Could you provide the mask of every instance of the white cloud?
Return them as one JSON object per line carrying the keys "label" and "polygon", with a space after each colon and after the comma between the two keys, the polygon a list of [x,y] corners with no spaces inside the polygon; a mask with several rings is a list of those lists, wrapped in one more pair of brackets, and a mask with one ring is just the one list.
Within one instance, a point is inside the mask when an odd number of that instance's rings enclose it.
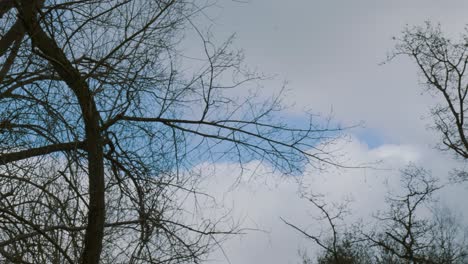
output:
{"label": "white cloud", "polygon": [[[305,108],[317,112],[328,113],[332,107],[337,121],[350,125],[364,120],[368,130],[380,139],[378,147],[368,148],[369,138],[362,136],[345,146],[343,158],[348,164],[379,161],[379,170],[367,169],[339,170],[331,169],[321,175],[310,169],[301,180],[314,191],[328,194],[328,198],[337,200],[350,195],[354,197],[353,209],[356,215],[366,216],[382,205],[385,191],[384,180],[398,181],[399,174],[398,169],[412,162],[430,169],[434,175],[445,180],[448,172],[458,164],[448,155],[433,149],[439,138],[426,126],[432,122],[427,116],[429,107],[436,101],[428,96],[422,96],[416,66],[406,59],[398,59],[383,66],[379,66],[395,43],[390,38],[398,35],[406,25],[420,25],[427,20],[441,22],[443,30],[454,37],[464,30],[468,1],[458,0],[450,2],[417,0],[413,1],[396,0],[389,2],[367,0],[345,1],[321,1],[299,0],[292,4],[277,0],[253,0],[244,5],[236,1],[223,1],[220,5],[224,7],[210,12],[216,23],[211,29],[216,37],[226,36],[233,32],[238,32],[236,46],[245,50],[248,65],[268,74],[278,74],[277,79],[265,83],[264,94],[269,95],[281,87],[283,79],[289,80],[287,102],[295,104],[294,114]],[[298,198],[296,181],[273,175],[243,177],[233,190],[231,185],[237,182],[239,171],[233,164],[219,164],[212,178],[206,179],[203,187],[229,207],[234,206],[234,216],[244,220],[244,226],[257,227],[271,232],[250,232],[225,244],[226,251],[233,263],[297,263],[297,249],[302,245],[306,245],[303,239],[279,220],[281,215],[302,226],[313,225],[309,213],[311,207],[304,201]],[[466,197],[466,185],[445,187],[441,195],[442,202],[462,213],[468,213],[468,205],[459,197]],[[219,254],[215,254],[213,263],[227,263]]]}
{"label": "white cloud", "polygon": [[[259,229],[259,231],[249,231],[244,235],[234,237],[226,242],[223,246],[232,263],[270,263],[275,264],[298,263],[298,248],[313,248],[313,243],[307,242],[304,238],[281,221],[279,217],[284,217],[298,226],[316,228],[317,223],[311,217],[317,213],[312,206],[298,195],[298,178],[287,178],[277,175],[265,174],[266,169],[253,162],[245,167],[246,175],[255,168],[257,173],[253,177],[245,176],[238,179],[239,171],[238,166],[231,164],[217,164],[215,172],[202,183],[203,189],[208,193],[213,195],[220,204],[224,204],[227,210],[232,210],[233,218],[243,220],[242,227]],[[350,219],[355,219],[359,217],[367,218],[379,208],[383,208],[386,189],[384,182],[397,182],[399,177],[399,169],[412,162],[432,170],[445,178],[447,169],[456,166],[455,162],[445,155],[432,149],[416,145],[383,145],[374,149],[369,149],[366,144],[355,139],[345,145],[342,151],[346,152],[348,157],[352,157],[351,161],[368,162],[383,160],[376,167],[384,169],[331,169],[324,173],[317,174],[311,170],[301,177],[301,182],[315,193],[324,193],[328,201],[339,201],[346,197],[353,197],[351,207],[353,215]],[[466,189],[460,186],[446,190],[451,194],[442,193],[443,202],[454,197],[448,197],[456,193],[466,195]],[[228,263],[219,250],[211,256],[211,263]],[[453,204],[449,201],[448,205],[454,209],[466,212],[468,207],[460,202]]]}

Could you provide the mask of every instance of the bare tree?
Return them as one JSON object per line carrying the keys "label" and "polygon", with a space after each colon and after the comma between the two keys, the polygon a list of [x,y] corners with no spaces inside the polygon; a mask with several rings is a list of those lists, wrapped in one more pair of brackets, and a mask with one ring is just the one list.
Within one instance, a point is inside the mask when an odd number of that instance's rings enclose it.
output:
{"label": "bare tree", "polygon": [[468,262],[468,240],[467,242],[468,229],[461,224],[459,216],[455,214],[446,207],[435,207],[432,220],[433,226],[431,232],[431,241],[430,246],[427,251],[428,258],[431,259],[432,263],[443,264],[460,264]]}
{"label": "bare tree", "polygon": [[403,193],[399,194],[391,193],[387,198],[389,210],[377,216],[379,229],[377,233],[365,235],[370,241],[391,255],[410,263],[430,263],[425,253],[430,245],[430,237],[433,226],[429,220],[420,216],[423,206],[428,204],[435,191],[441,188],[437,184],[437,180],[430,175],[427,171],[414,165],[410,165],[402,171],[401,181]]}
{"label": "bare tree", "polygon": [[339,128],[331,129],[328,124],[311,118],[303,127],[289,127],[280,117],[282,108],[279,96],[266,100],[250,95],[227,96],[226,90],[238,88],[259,77],[243,69],[241,54],[230,50],[231,39],[220,45],[214,45],[208,36],[195,28],[200,37],[205,60],[195,68],[181,62],[183,58],[177,48],[186,30],[194,25],[192,19],[211,3],[185,0],[85,0],[71,1],[49,0],[0,0],[0,144],[0,262],[20,263],[197,263],[223,235],[232,233],[232,229],[220,230],[215,219],[195,221],[180,203],[187,196],[196,194],[194,187],[198,177],[191,173],[191,167],[203,161],[233,160],[243,164],[255,159],[267,163],[274,169],[286,174],[300,172],[307,162],[320,169],[323,164],[335,164],[330,153],[324,150],[326,143],[336,137]]}
{"label": "bare tree", "polygon": [[344,213],[348,210],[346,204],[331,206],[318,199],[309,199],[315,207],[319,209],[323,217],[313,224],[320,225],[324,219],[326,228],[316,235],[309,232],[304,228],[297,226],[285,221],[285,223],[304,235],[321,248],[314,263],[308,255],[301,256],[304,263],[333,264],[340,263],[415,264],[462,264],[468,261],[467,251],[468,245],[466,238],[467,230],[449,209],[433,209],[437,204],[433,198],[442,186],[438,186],[438,181],[426,170],[411,164],[401,171],[400,187],[395,190],[389,192],[386,200],[387,209],[377,213],[375,227],[369,229],[365,226],[371,226],[370,221],[366,224],[355,224],[347,222],[343,219]]}
{"label": "bare tree", "polygon": [[[431,108],[431,113],[434,120],[433,128],[441,135],[442,139],[439,145],[440,149],[454,153],[457,157],[464,161],[468,158],[468,139],[466,133],[467,126],[465,121],[467,120],[465,113],[467,109],[465,102],[468,91],[467,73],[468,55],[468,36],[465,31],[457,41],[446,36],[439,25],[434,25],[427,21],[424,26],[414,27],[405,29],[401,37],[395,39],[398,41],[393,57],[402,55],[410,57],[417,65],[428,93],[438,99],[438,103]],[[454,233],[463,234],[463,230],[450,212],[446,211],[444,214],[436,213],[431,221],[430,234],[431,240],[423,240],[430,251],[426,252],[427,263],[465,263],[467,244]],[[454,169],[456,180],[468,181],[468,173],[464,170]]]}
{"label": "bare tree", "polygon": [[453,151],[459,158],[468,159],[468,139],[466,134],[467,124],[466,126],[467,117],[465,113],[468,109],[465,103],[468,91],[467,71],[468,61],[468,35],[462,35],[460,40],[454,41],[446,37],[439,26],[434,26],[427,22],[425,26],[421,27],[408,28],[403,33],[401,37],[397,39],[398,43],[393,56],[403,55],[408,56],[416,62],[428,92],[439,100],[438,104],[432,107],[431,112],[434,119],[434,123],[433,128],[440,133],[442,140],[441,149]]}
{"label": "bare tree", "polygon": [[466,263],[467,257],[466,229],[448,208],[440,209],[433,198],[441,187],[438,182],[428,171],[411,164],[401,171],[401,190],[397,192],[391,192],[387,198],[388,209],[383,213],[377,215],[377,227],[375,232],[365,234],[371,246],[376,247],[378,263],[386,263],[459,264]]}
{"label": "bare tree", "polygon": [[[311,195],[307,196],[302,196],[312,204],[314,208],[318,209],[320,216],[315,218],[314,226],[321,226],[322,229],[316,234],[311,233],[304,228],[282,219],[283,222],[316,244],[320,249],[319,253],[316,259],[318,264],[362,264],[373,263],[371,256],[363,243],[364,239],[356,235],[357,226],[352,227],[348,231],[345,221],[345,217],[348,213],[348,200],[340,204],[326,204],[322,195]],[[314,263],[310,257],[304,252],[301,257],[304,264],[310,264]]]}

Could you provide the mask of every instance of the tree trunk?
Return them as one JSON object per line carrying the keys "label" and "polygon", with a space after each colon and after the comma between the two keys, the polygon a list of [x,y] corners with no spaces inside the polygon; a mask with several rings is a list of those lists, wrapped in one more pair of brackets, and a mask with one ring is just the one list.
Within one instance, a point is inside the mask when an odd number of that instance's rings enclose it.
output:
{"label": "tree trunk", "polygon": [[89,89],[88,85],[76,68],[75,69],[62,50],[58,47],[57,43],[44,32],[40,26],[36,17],[38,8],[42,1],[23,1],[19,10],[21,15],[27,32],[31,38],[33,43],[51,64],[63,80],[74,93],[78,100],[81,109],[85,127],[86,145],[88,156],[89,203],[88,220],[83,249],[80,262],[84,264],[99,264],[103,238],[105,217],[104,175],[103,146],[99,125],[100,115],[97,109],[92,93]]}

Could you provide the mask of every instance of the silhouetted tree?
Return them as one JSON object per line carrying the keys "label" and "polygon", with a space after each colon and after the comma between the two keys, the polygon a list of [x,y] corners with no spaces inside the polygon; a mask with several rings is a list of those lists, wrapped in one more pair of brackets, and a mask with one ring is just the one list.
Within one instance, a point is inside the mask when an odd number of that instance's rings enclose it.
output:
{"label": "silhouetted tree", "polygon": [[431,243],[430,243],[426,254],[432,263],[443,264],[460,264],[468,262],[468,243],[467,241],[468,231],[461,223],[459,217],[447,208],[445,207],[441,208],[437,207],[434,211],[432,222],[433,222],[433,227],[431,231]]}
{"label": "silhouetted tree", "polygon": [[[321,225],[323,229],[317,234],[313,234],[305,229],[283,219],[283,222],[297,231],[318,245],[320,249],[319,254],[316,258],[316,263],[320,264],[369,264],[373,263],[370,253],[362,242],[365,240],[356,233],[358,227],[354,227],[349,231],[346,230],[346,224],[343,220],[348,213],[347,209],[348,201],[341,204],[328,204],[323,201],[324,197],[320,195],[303,195],[303,198],[307,199],[319,212],[321,215],[315,218],[316,224]],[[303,264],[310,264],[315,263],[305,252],[301,256]]]}
{"label": "silhouetted tree", "polygon": [[433,209],[435,205],[433,198],[438,190],[442,188],[434,177],[428,171],[414,165],[410,165],[401,171],[401,189],[390,193],[387,198],[388,209],[377,216],[377,231],[366,234],[371,246],[377,247],[379,263],[387,263],[440,264],[444,263],[451,264],[461,264],[468,262],[467,255],[468,244],[465,239],[466,229],[462,227],[454,215],[446,208],[442,211]]}
{"label": "silhouetted tree", "polygon": [[[468,34],[463,34],[459,40],[455,41],[445,36],[440,27],[427,22],[425,26],[409,28],[404,31],[401,37],[397,39],[398,43],[393,56],[401,55],[408,56],[417,64],[428,92],[438,99],[438,103],[431,107],[431,113],[434,119],[434,125],[431,126],[442,136],[442,141],[439,147],[443,150],[447,150],[451,151],[464,160],[468,158],[467,116],[465,112],[468,109],[465,103],[467,98],[468,88],[467,72],[468,60]],[[468,179],[468,174],[463,171],[456,171],[458,175],[461,179]]]}
{"label": "silhouetted tree", "polygon": [[322,149],[337,133],[325,123],[312,120],[299,129],[287,125],[280,119],[281,103],[277,97],[264,101],[246,92],[225,93],[259,77],[241,68],[242,55],[229,49],[230,42],[215,46],[206,35],[198,31],[205,59],[192,65],[185,63],[176,45],[181,40],[185,30],[193,25],[192,19],[202,11],[206,2],[183,0],[82,0],[72,1],[50,0],[0,0],[0,262],[17,263],[195,263],[216,243],[216,235],[230,234],[232,230],[218,230],[215,220],[191,221],[180,202],[188,195],[197,193],[192,183],[198,181],[191,168],[202,161],[235,160],[241,165],[254,159],[268,163],[274,169],[286,174],[299,172],[307,162],[318,168],[324,163],[334,163],[330,154]]}
{"label": "silhouetted tree", "polygon": [[[439,188],[435,179],[424,169],[414,166],[410,166],[402,171],[402,194],[391,193],[387,199],[388,210],[378,216],[377,227],[373,232],[360,231],[367,239],[357,244],[368,244],[368,255],[373,257],[372,263],[386,264],[415,263],[431,264],[436,263],[468,263],[467,254],[468,245],[465,240],[466,231],[456,220],[452,213],[446,213],[436,212],[432,218],[424,217],[418,211],[428,211],[433,204],[430,199]],[[402,55],[410,57],[417,65],[428,93],[438,99],[438,103],[431,107],[431,113],[434,120],[432,128],[440,134],[442,139],[438,146],[445,151],[450,151],[463,161],[468,159],[467,115],[468,108],[466,104],[468,89],[468,35],[466,31],[457,42],[446,37],[439,26],[434,26],[428,22],[425,26],[407,28],[400,37],[396,38],[397,44],[394,52],[389,59]],[[324,260],[328,263],[338,263],[338,254],[340,242],[336,231],[333,227],[328,234],[331,239],[327,242],[319,237],[306,233],[304,229],[292,226],[321,247],[322,253],[320,261]],[[454,170],[459,180],[468,180],[468,173],[463,170]],[[353,257],[353,249],[348,249],[352,244],[342,241],[342,248],[347,248],[345,256]],[[350,241],[360,241],[359,236],[354,235]],[[326,208],[327,216],[330,208]]]}
{"label": "silhouetted tree", "polygon": [[336,246],[336,251],[332,255],[330,252],[324,251],[317,257],[317,264],[373,264],[374,262],[372,252],[363,241],[362,239],[358,238],[355,233],[350,232],[346,232],[338,242]]}
{"label": "silhouetted tree", "polygon": [[[462,226],[457,218],[446,208],[442,210],[432,210],[434,203],[433,197],[440,188],[437,181],[428,171],[414,165],[410,165],[401,171],[401,187],[389,193],[386,202],[388,208],[382,212],[376,215],[376,221],[374,230],[366,230],[364,225],[354,225],[346,230],[352,223],[346,223],[342,217],[347,206],[329,207],[322,201],[310,200],[315,207],[319,208],[329,228],[317,235],[311,234],[304,229],[287,222],[286,223],[304,235],[320,247],[316,263],[306,255],[301,256],[305,263],[332,264],[342,263],[413,264],[457,264],[468,263],[468,244],[466,240],[467,229]],[[341,229],[337,228],[339,219]]]}
{"label": "silhouetted tree", "polygon": [[387,198],[388,210],[380,215],[376,216],[378,220],[378,232],[366,237],[374,244],[390,254],[402,260],[408,261],[411,263],[427,263],[428,259],[426,255],[427,250],[431,242],[431,232],[433,225],[429,220],[420,216],[421,210],[430,200],[436,190],[440,189],[436,180],[425,170],[414,165],[410,165],[401,172],[401,194],[397,193],[391,193]]}

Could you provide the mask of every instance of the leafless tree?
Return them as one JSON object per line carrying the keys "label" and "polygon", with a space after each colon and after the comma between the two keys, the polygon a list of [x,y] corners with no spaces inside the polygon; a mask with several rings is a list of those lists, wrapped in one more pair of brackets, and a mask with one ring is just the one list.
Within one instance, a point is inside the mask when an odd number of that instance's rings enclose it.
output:
{"label": "leafless tree", "polygon": [[336,137],[339,128],[331,129],[326,122],[316,121],[314,117],[300,127],[287,126],[281,118],[281,103],[278,97],[264,100],[241,91],[232,96],[232,89],[240,88],[259,77],[241,68],[242,55],[230,49],[231,39],[220,45],[214,45],[208,36],[195,28],[199,34],[205,59],[191,67],[184,63],[176,44],[183,39],[185,30],[194,27],[193,20],[210,2],[182,0],[82,0],[72,1],[50,0],[0,0],[0,263],[197,263],[223,235],[231,233],[232,229],[220,230],[215,219],[191,221],[190,214],[180,203],[185,197],[197,193],[193,187],[198,178],[190,172],[193,166],[203,161],[233,160],[243,164],[255,159],[267,163],[274,169],[286,174],[300,172],[307,163],[319,168],[324,164],[336,164],[325,149],[326,143]]}
{"label": "leafless tree", "polygon": [[[325,220],[327,228],[318,234],[312,234],[305,229],[285,221],[285,223],[298,231],[320,247],[315,263],[308,255],[302,255],[303,263],[333,264],[340,263],[361,264],[365,263],[388,264],[460,264],[468,262],[466,234],[467,230],[449,209],[433,209],[436,205],[434,197],[440,188],[437,181],[428,171],[411,164],[401,171],[401,186],[395,190],[390,191],[386,200],[387,208],[376,214],[375,228],[369,228],[365,226],[371,226],[370,221],[365,224],[353,224],[345,221],[342,214],[347,211],[347,206],[328,206],[325,202],[314,199],[310,199],[313,205],[320,210],[323,217],[317,220]],[[316,220],[315,225],[320,225],[322,222]]]}
{"label": "leafless tree", "polygon": [[[372,260],[368,250],[363,246],[364,239],[355,233],[357,227],[352,227],[348,231],[345,220],[345,216],[349,214],[348,209],[349,201],[339,204],[327,204],[324,200],[324,195],[302,195],[306,199],[319,211],[320,216],[314,218],[314,227],[321,226],[322,229],[316,234],[312,233],[305,228],[296,225],[286,220],[282,219],[284,223],[300,233],[313,242],[320,248],[319,254],[316,259],[318,264],[371,264]],[[301,257],[304,264],[311,264],[315,262],[304,252]]]}
{"label": "leafless tree", "polygon": [[387,197],[388,210],[380,215],[376,216],[378,220],[379,231],[366,237],[373,243],[391,255],[410,263],[430,263],[425,254],[431,241],[430,237],[433,226],[431,222],[425,218],[420,216],[422,208],[429,202],[434,192],[441,188],[437,184],[437,180],[430,175],[427,171],[414,165],[410,165],[402,171],[401,182],[402,194],[392,193]]}
{"label": "leafless tree", "polygon": [[[467,71],[468,61],[468,36],[465,32],[460,39],[455,41],[447,37],[439,26],[435,26],[428,22],[424,26],[420,27],[407,28],[397,40],[397,45],[392,58],[399,55],[409,56],[417,65],[428,92],[432,95],[437,98],[439,102],[431,108],[431,113],[434,119],[434,124],[432,127],[441,135],[442,139],[440,146],[441,150],[450,150],[463,160],[468,159],[468,138],[466,134],[467,126],[467,117],[465,113],[468,109],[465,103],[468,91]],[[462,178],[468,179],[466,172],[458,171],[458,175]]]}
{"label": "leafless tree", "polygon": [[387,198],[388,209],[377,216],[377,231],[365,234],[371,245],[377,248],[378,263],[443,264],[460,264],[468,262],[467,255],[466,230],[448,208],[442,209],[433,209],[437,204],[433,198],[442,187],[434,177],[428,171],[414,165],[409,165],[402,171],[401,180],[402,185],[399,193],[391,192]]}
{"label": "leafless tree", "polygon": [[468,262],[468,242],[467,240],[468,232],[467,228],[462,225],[459,216],[446,207],[437,207],[433,209],[433,227],[431,231],[431,241],[430,246],[427,251],[428,258],[431,259],[432,263],[443,264],[460,264]]}

